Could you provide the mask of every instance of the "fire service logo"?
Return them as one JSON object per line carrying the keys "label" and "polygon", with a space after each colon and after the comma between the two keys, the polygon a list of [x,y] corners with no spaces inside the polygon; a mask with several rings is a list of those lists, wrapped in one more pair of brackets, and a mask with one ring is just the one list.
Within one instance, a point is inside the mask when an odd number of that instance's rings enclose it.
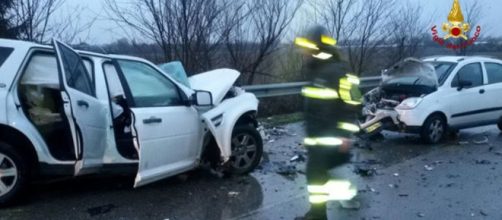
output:
{"label": "fire service logo", "polygon": [[[448,16],[448,23],[443,23],[442,30],[446,35],[443,37],[438,36],[437,26],[433,26],[431,30],[432,30],[433,40],[440,45],[454,50],[461,49],[465,48],[473,44],[477,41],[481,31],[481,27],[477,26],[475,30],[474,37],[470,38],[466,35],[471,29],[470,24],[464,21],[464,18],[459,1],[460,0],[454,0],[452,8]],[[445,40],[453,39],[453,41],[447,41]],[[458,41],[454,41],[456,39],[463,39]],[[455,44],[454,42],[459,42]]]}

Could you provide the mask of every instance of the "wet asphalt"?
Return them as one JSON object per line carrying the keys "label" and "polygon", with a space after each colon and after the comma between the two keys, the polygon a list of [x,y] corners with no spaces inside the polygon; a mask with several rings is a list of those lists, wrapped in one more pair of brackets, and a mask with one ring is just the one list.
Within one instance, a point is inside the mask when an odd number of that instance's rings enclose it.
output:
{"label": "wet asphalt", "polygon": [[[265,157],[258,169],[249,176],[220,178],[204,170],[197,170],[136,189],[132,188],[134,176],[92,176],[32,184],[28,201],[16,206],[0,209],[0,219],[209,219],[293,219],[304,214],[308,209],[304,172],[305,160],[305,151],[301,143],[303,136],[302,122],[266,129]],[[502,219],[502,183],[502,136],[495,125],[461,131],[458,135],[437,145],[423,145],[416,136],[390,133],[385,133],[383,139],[372,141],[369,146],[354,147],[353,164],[336,169],[334,173],[350,180],[358,186],[359,192],[358,199],[362,205],[359,210],[344,210],[335,203],[331,204],[328,211],[329,219]],[[369,176],[354,173],[356,167],[368,172]]]}

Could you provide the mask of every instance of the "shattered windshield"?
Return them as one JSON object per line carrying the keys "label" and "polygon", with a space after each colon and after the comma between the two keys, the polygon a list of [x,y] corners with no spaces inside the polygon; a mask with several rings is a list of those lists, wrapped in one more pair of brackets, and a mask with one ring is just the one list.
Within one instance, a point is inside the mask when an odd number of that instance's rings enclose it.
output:
{"label": "shattered windshield", "polygon": [[456,63],[450,62],[426,62],[434,66],[438,79],[439,85],[442,85],[444,82],[448,77],[452,70],[456,67]]}

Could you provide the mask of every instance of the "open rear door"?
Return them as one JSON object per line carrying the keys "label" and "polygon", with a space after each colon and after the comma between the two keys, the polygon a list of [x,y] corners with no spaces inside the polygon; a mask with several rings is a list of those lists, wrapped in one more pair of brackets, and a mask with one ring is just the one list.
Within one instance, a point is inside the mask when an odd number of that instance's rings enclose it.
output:
{"label": "open rear door", "polygon": [[70,125],[76,157],[75,171],[75,175],[90,173],[102,166],[102,162],[106,146],[106,132],[107,126],[106,121],[106,117],[110,117],[105,104],[100,102],[95,96],[95,91],[94,86],[80,56],[70,47],[56,40],[53,40],[53,45],[55,49],[58,61],[59,77],[62,98],[64,103],[64,111]]}

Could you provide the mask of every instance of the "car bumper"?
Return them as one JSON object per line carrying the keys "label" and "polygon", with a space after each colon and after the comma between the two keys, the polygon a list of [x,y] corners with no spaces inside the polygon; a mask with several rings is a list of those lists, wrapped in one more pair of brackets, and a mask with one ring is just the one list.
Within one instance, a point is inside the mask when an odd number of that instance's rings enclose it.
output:
{"label": "car bumper", "polygon": [[423,121],[422,116],[415,113],[415,111],[407,110],[388,110],[381,109],[377,110],[374,118],[364,123],[360,124],[362,134],[370,136],[383,130],[393,131],[407,133],[420,133]]}

